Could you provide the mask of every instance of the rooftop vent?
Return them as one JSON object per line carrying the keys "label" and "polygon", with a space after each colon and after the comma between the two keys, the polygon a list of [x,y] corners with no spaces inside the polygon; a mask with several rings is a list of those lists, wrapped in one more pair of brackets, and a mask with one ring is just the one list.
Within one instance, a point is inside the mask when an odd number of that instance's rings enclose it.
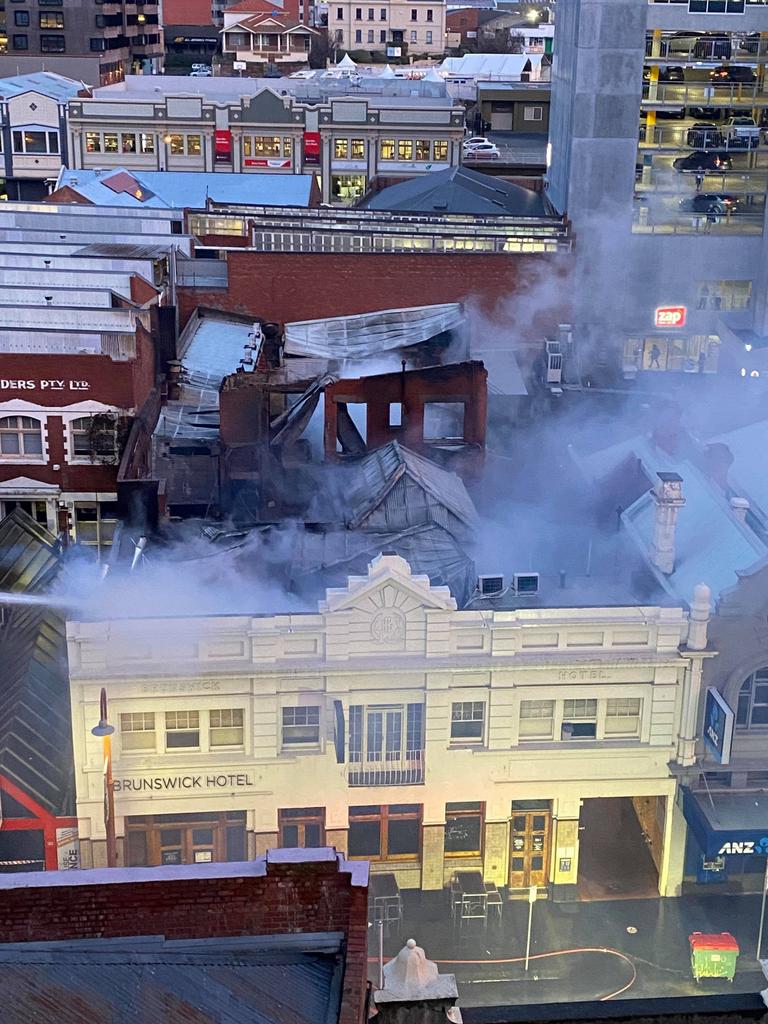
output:
{"label": "rooftop vent", "polygon": [[515,573],[513,577],[513,588],[518,595],[538,594],[539,590],[539,574],[531,572],[529,573]]}
{"label": "rooftop vent", "polygon": [[504,589],[504,577],[500,574],[486,574],[478,576],[477,585],[477,589],[480,595],[484,597],[491,597],[498,596]]}

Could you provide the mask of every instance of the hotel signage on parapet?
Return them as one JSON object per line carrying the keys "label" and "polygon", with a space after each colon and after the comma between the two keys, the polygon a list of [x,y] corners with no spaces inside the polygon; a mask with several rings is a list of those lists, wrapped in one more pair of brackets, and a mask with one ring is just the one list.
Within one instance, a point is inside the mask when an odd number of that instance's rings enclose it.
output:
{"label": "hotel signage on parapet", "polygon": [[114,792],[171,791],[186,791],[216,788],[222,789],[251,787],[254,783],[252,777],[246,773],[222,773],[216,774],[114,779]]}

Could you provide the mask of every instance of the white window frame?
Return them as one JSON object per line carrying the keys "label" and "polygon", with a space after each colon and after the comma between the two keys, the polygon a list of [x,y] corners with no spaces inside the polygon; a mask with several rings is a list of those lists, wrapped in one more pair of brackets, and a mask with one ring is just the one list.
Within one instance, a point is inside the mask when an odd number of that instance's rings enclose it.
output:
{"label": "white window frame", "polygon": [[[602,695],[577,690],[574,697],[553,696],[545,690],[537,689],[520,696],[512,744],[523,746],[534,744],[545,744],[584,745],[592,743],[637,741],[648,744],[650,738],[649,729],[650,700],[638,684],[631,687],[630,692],[622,694],[615,693]],[[523,736],[520,732],[521,713],[523,704],[530,701],[554,701],[554,711],[551,737]],[[605,727],[610,701],[639,701],[636,731],[623,733],[606,733]],[[595,737],[562,738],[563,721],[595,721]],[[587,717],[565,716],[565,705],[567,700],[584,701],[596,701],[596,713]]]}
{"label": "white window frame", "polygon": [[523,110],[523,120],[530,122],[539,122],[543,121],[543,106],[531,105],[524,105]]}
{"label": "white window frame", "polygon": [[[17,453],[0,451],[0,462],[5,462],[31,464],[42,464],[47,463],[46,421],[38,416],[33,416],[26,412],[7,412],[3,409],[3,414],[0,418],[0,433],[15,433],[19,440],[20,451]],[[34,432],[30,426],[26,428],[19,422],[27,419],[36,422],[39,426],[39,433],[41,444],[41,451],[28,453],[22,450],[24,446],[24,434]],[[17,425],[15,429],[4,426],[4,422],[11,419],[17,420]]]}
{"label": "white window frame", "polygon": [[[120,747],[121,755],[129,756],[144,755],[157,752],[157,729],[158,717],[155,711],[136,710],[136,711],[119,712],[118,721],[120,733]],[[144,719],[151,717],[153,727],[140,729],[126,728],[126,720],[134,718],[140,716]],[[144,735],[151,738],[151,742],[144,746],[127,747],[125,739],[126,735]],[[141,724],[147,724],[144,720]]]}
{"label": "white window frame", "polygon": [[[488,714],[488,705],[487,700],[467,699],[469,700],[452,700],[451,704],[449,734],[449,744],[464,746],[468,745],[481,746],[485,744]],[[480,736],[454,736],[454,723],[460,723],[469,722],[474,723],[480,721]],[[462,709],[459,713],[460,717],[455,717],[458,707]],[[479,707],[480,715],[476,717]],[[472,717],[465,717],[468,713]]]}
{"label": "white window frame", "polygon": [[[170,709],[164,711],[163,726],[164,753],[176,754],[181,753],[199,752],[202,750],[201,741],[205,733],[201,719],[200,709],[184,708]],[[177,746],[168,746],[168,739],[170,733],[198,732],[198,745]],[[174,726],[169,728],[169,715],[188,715],[188,724],[185,726]],[[190,725],[189,721],[193,721],[193,716],[196,716],[197,722],[196,726]]]}
{"label": "white window frame", "polygon": [[[212,708],[207,711],[206,716],[207,733],[209,750],[243,750],[245,743],[245,712],[243,708],[229,707],[231,708]],[[220,732],[236,730],[240,729],[240,740],[233,743],[214,743],[213,739],[214,731],[218,730]],[[214,715],[232,718],[232,723],[225,725],[221,724],[213,725]],[[239,715],[240,721],[239,725],[235,723]],[[222,719],[218,719],[220,724]]]}
{"label": "white window frame", "polygon": [[[321,743],[323,722],[322,705],[318,704],[308,705],[304,704],[300,705],[292,704],[283,706],[280,716],[280,747],[282,751],[303,750],[319,750]],[[286,728],[295,730],[315,728],[316,725],[317,731],[317,738],[286,742]],[[295,717],[297,712],[317,712],[317,723],[311,722],[298,722],[294,721],[286,725],[286,713]],[[312,717],[308,713],[307,718]]]}

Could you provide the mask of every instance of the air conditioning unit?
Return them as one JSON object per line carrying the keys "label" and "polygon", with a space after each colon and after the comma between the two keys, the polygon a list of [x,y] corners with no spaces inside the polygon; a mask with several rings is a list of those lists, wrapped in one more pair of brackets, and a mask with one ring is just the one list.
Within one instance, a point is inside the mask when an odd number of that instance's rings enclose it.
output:
{"label": "air conditioning unit", "polygon": [[504,589],[504,577],[500,574],[486,574],[478,576],[477,587],[479,594],[484,597],[493,597],[499,595]]}
{"label": "air conditioning unit", "polygon": [[513,576],[513,587],[517,595],[538,594],[539,590],[539,573],[515,573]]}

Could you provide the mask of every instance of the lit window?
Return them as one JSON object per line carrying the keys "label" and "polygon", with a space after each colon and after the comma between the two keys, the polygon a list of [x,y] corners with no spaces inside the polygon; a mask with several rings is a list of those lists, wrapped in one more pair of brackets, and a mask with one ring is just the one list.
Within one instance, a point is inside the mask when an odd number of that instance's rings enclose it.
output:
{"label": "lit window", "polygon": [[121,748],[123,752],[139,750],[155,750],[155,715],[151,712],[120,713]]}
{"label": "lit window", "polygon": [[292,137],[283,137],[283,156],[287,158],[292,158]]}
{"label": "lit window", "polygon": [[409,161],[413,159],[413,142],[409,139],[398,141],[398,160]]}
{"label": "lit window", "polygon": [[202,146],[200,135],[187,135],[187,154],[197,156],[201,154]]}
{"label": "lit window", "polygon": [[444,161],[448,159],[448,145],[447,141],[435,141],[433,144],[433,159],[436,161]]}
{"label": "lit window", "polygon": [[319,744],[320,727],[320,706],[301,707],[283,708],[282,715],[282,745]]}
{"label": "lit window", "polygon": [[89,131],[85,134],[86,144],[86,152],[91,153],[97,153],[101,152],[101,137],[99,132]]}
{"label": "lit window", "polygon": [[481,701],[472,701],[470,702],[456,702],[452,703],[451,728],[450,736],[452,740],[467,741],[482,741],[484,732],[485,703]]}
{"label": "lit window", "polygon": [[609,698],[607,702],[604,732],[606,737],[611,736],[636,736],[639,731],[642,703],[641,698]]}
{"label": "lit window", "polygon": [[104,133],[103,140],[105,153],[118,153],[118,135],[115,133]]}
{"label": "lit window", "polygon": [[555,704],[554,700],[522,700],[520,708],[519,739],[524,742],[528,740],[551,739],[553,735],[554,712]]}
{"label": "lit window", "polygon": [[348,139],[338,139],[334,139],[334,159],[348,159]]}
{"label": "lit window", "polygon": [[209,739],[210,747],[242,747],[244,738],[244,716],[243,709],[223,709],[209,711]]}
{"label": "lit window", "polygon": [[429,140],[416,140],[416,161],[429,161],[430,157],[430,144]]}
{"label": "lit window", "polygon": [[199,748],[199,711],[175,711],[165,713],[166,749],[186,749]]}
{"label": "lit window", "polygon": [[121,136],[121,148],[123,153],[136,153],[136,136],[133,134],[127,134],[123,133]]}
{"label": "lit window", "polygon": [[184,137],[179,134],[172,134],[168,136],[168,141],[171,155],[184,155]]}
{"label": "lit window", "polygon": [[380,143],[380,160],[395,160],[395,141],[392,139],[382,139]]}
{"label": "lit window", "polygon": [[43,455],[41,422],[31,417],[20,416],[13,416],[0,419],[0,455],[16,456]]}
{"label": "lit window", "polygon": [[155,138],[153,134],[145,133],[140,133],[140,148],[142,153],[149,154],[153,154],[155,151]]}
{"label": "lit window", "polygon": [[350,145],[351,159],[360,160],[365,159],[365,141],[362,139],[352,139]]}

